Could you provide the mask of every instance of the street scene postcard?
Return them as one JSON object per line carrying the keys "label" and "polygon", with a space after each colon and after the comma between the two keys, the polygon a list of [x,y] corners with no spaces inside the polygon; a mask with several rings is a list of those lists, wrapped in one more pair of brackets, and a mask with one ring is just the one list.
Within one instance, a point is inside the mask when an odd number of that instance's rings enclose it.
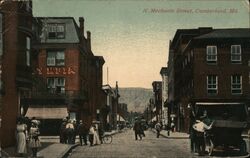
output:
{"label": "street scene postcard", "polygon": [[142,158],[243,158],[250,157],[250,7],[249,0],[0,0],[0,157],[31,158]]}

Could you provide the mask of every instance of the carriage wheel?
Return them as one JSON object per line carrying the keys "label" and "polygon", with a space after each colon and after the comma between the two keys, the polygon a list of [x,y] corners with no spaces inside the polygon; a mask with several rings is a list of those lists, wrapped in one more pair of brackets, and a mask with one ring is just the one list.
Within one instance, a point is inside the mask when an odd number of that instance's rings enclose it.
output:
{"label": "carriage wheel", "polygon": [[103,137],[103,139],[104,143],[110,144],[112,141],[112,136],[111,135],[107,135]]}
{"label": "carriage wheel", "polygon": [[214,147],[214,145],[212,141],[210,139],[209,144],[210,142],[209,151],[208,152],[209,156],[212,156],[213,151]]}

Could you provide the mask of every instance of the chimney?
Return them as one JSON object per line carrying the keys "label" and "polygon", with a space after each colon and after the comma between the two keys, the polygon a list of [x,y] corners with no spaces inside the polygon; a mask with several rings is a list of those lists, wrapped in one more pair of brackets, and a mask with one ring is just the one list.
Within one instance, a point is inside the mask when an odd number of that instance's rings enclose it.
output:
{"label": "chimney", "polygon": [[209,32],[213,31],[213,28],[211,27],[200,27],[198,28],[200,35],[209,33]]}
{"label": "chimney", "polygon": [[84,38],[84,18],[83,17],[79,17],[79,22],[80,26],[79,30],[80,28],[80,34],[81,38]]}
{"label": "chimney", "polygon": [[90,51],[91,49],[91,32],[89,31],[87,31],[87,41],[89,49]]}

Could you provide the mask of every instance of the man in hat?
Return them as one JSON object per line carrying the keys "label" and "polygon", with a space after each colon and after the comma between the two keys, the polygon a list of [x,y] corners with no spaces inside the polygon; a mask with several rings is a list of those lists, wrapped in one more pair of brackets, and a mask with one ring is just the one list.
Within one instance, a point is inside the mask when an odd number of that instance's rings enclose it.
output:
{"label": "man in hat", "polygon": [[81,121],[83,120],[80,120],[79,123],[78,127],[77,132],[79,135],[80,143],[81,147],[83,144],[82,139],[84,141],[84,145],[87,145],[87,139],[88,131],[89,131],[86,124]]}

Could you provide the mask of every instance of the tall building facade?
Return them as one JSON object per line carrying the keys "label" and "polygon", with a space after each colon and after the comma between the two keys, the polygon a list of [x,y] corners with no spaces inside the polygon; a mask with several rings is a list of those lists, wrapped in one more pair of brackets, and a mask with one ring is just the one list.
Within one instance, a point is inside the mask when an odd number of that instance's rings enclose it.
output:
{"label": "tall building facade", "polygon": [[167,105],[168,99],[168,71],[167,67],[162,67],[160,73],[162,77],[162,120],[164,124],[166,124],[170,123],[169,120],[168,103]]}
{"label": "tall building facade", "polygon": [[168,92],[174,96],[172,102],[171,106],[176,107],[174,113],[177,118],[177,130],[188,132],[190,119],[190,110],[196,105],[206,105],[210,104],[217,105],[230,105],[243,104],[249,106],[250,90],[249,92],[250,84],[250,48],[249,44],[250,36],[250,29],[246,28],[223,29],[203,28],[196,29],[181,29],[177,31],[170,46],[170,52],[172,52],[173,68],[170,72],[173,72],[173,76],[171,76],[170,81],[174,80],[174,89]]}
{"label": "tall building facade", "polygon": [[24,108],[21,99],[25,97],[29,97],[32,86],[32,80],[31,76],[32,72],[31,63],[31,53],[32,49],[31,45],[33,36],[32,23],[32,1],[5,1],[0,4],[0,40],[1,72],[1,117],[2,121],[1,126],[1,143],[2,147],[13,145],[15,143],[15,139],[16,119],[23,114]]}

